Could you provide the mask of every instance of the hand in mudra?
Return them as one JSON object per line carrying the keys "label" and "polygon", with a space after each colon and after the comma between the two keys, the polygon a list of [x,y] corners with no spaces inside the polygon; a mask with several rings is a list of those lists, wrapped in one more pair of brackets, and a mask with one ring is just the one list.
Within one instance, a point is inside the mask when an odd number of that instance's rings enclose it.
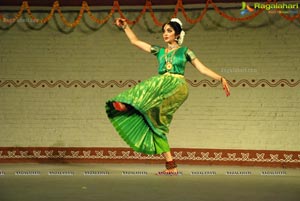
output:
{"label": "hand in mudra", "polygon": [[225,91],[227,98],[230,94],[230,92],[228,84],[226,80],[227,79],[221,78],[221,81],[223,89]]}
{"label": "hand in mudra", "polygon": [[115,21],[115,25],[119,27],[119,28],[123,28],[123,30],[125,26],[126,28],[127,24],[127,23],[125,19],[121,18],[117,18]]}

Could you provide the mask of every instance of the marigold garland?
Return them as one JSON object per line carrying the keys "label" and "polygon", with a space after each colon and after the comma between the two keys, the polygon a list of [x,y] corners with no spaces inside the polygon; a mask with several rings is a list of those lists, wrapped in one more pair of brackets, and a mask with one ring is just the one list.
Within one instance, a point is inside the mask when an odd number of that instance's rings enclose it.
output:
{"label": "marigold garland", "polygon": [[[117,11],[121,17],[126,19],[129,24],[134,24],[138,23],[142,16],[149,10],[151,17],[156,26],[160,26],[164,24],[157,19],[153,10],[151,0],[147,0],[142,10],[138,16],[133,20],[128,19],[123,13],[120,7],[118,0],[114,0],[112,7],[110,11],[107,16],[103,19],[99,19],[93,15],[87,2],[83,1],[80,9],[79,14],[73,22],[69,22],[64,16],[61,10],[61,7],[58,0],[54,2],[50,12],[45,18],[41,19],[37,19],[32,13],[29,5],[27,1],[23,1],[19,11],[13,18],[7,18],[0,14],[0,20],[8,24],[12,24],[16,22],[22,15],[25,9],[33,22],[38,23],[44,24],[51,20],[53,16],[55,11],[57,11],[63,23],[68,27],[76,27],[80,22],[83,16],[85,11],[86,11],[91,20],[99,24],[103,24],[107,22],[111,18],[113,14]],[[192,19],[188,16],[183,4],[183,0],[177,0],[174,11],[172,17],[176,17],[180,9],[185,19],[188,23],[193,24],[197,23],[201,21],[205,15],[210,4],[216,12],[220,15],[228,20],[233,22],[240,21],[245,21],[253,19],[263,12],[263,9],[258,10],[252,14],[245,17],[237,18],[229,15],[224,12],[211,0],[207,0],[204,8],[201,13],[196,19]],[[300,20],[300,12],[296,15],[292,16],[284,14],[279,12],[279,15],[285,19],[291,21],[298,19]],[[266,3],[276,3],[276,0],[267,0]],[[276,11],[280,11],[277,8]]]}

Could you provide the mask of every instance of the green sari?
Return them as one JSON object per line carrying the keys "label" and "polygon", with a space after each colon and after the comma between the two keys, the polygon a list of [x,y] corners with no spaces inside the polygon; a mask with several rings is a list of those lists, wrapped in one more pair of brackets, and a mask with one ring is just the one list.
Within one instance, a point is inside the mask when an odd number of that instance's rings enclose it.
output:
{"label": "green sari", "polygon": [[[169,127],[175,112],[183,103],[188,98],[188,87],[184,77],[185,66],[187,62],[195,58],[193,52],[186,47],[181,47],[175,50],[166,53],[165,49],[157,46],[151,46],[151,53],[156,56],[159,64],[158,71],[159,75],[153,77],[140,83],[134,87],[121,93],[115,97],[106,102],[106,111],[109,119],[119,134],[128,145],[135,151],[147,154],[159,154],[170,151],[170,149],[166,135],[169,133]],[[123,112],[115,110],[112,104],[114,102],[121,102],[130,105],[130,110]],[[168,62],[172,64],[171,68],[166,66]]]}

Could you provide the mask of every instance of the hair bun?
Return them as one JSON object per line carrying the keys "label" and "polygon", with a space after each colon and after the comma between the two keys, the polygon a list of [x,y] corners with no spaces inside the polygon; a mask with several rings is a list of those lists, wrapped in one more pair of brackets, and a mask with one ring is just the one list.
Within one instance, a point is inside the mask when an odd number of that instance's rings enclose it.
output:
{"label": "hair bun", "polygon": [[182,45],[185,35],[185,32],[182,30],[180,34],[180,36],[178,40],[178,44],[181,45]]}
{"label": "hair bun", "polygon": [[181,29],[183,25],[181,21],[177,18],[173,18],[169,21],[171,22],[175,22],[178,23],[181,27]]}

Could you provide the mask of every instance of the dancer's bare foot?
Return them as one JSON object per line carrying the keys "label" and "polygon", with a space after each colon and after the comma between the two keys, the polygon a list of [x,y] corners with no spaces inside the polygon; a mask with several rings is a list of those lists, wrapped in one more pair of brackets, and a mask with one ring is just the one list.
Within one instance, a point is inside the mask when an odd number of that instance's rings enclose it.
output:
{"label": "dancer's bare foot", "polygon": [[178,171],[177,168],[172,168],[174,169],[167,169],[163,171],[157,173],[156,175],[161,176],[165,175],[170,176],[177,176],[178,175]]}
{"label": "dancer's bare foot", "polygon": [[124,112],[128,110],[125,104],[124,104],[120,102],[114,102],[112,103],[114,108],[115,108],[115,110],[122,112]]}
{"label": "dancer's bare foot", "polygon": [[175,160],[171,160],[173,161],[167,161],[166,164],[166,170],[162,171],[163,172],[158,172],[157,175],[167,175],[174,176],[172,175],[176,176],[178,175],[177,164],[176,166]]}

